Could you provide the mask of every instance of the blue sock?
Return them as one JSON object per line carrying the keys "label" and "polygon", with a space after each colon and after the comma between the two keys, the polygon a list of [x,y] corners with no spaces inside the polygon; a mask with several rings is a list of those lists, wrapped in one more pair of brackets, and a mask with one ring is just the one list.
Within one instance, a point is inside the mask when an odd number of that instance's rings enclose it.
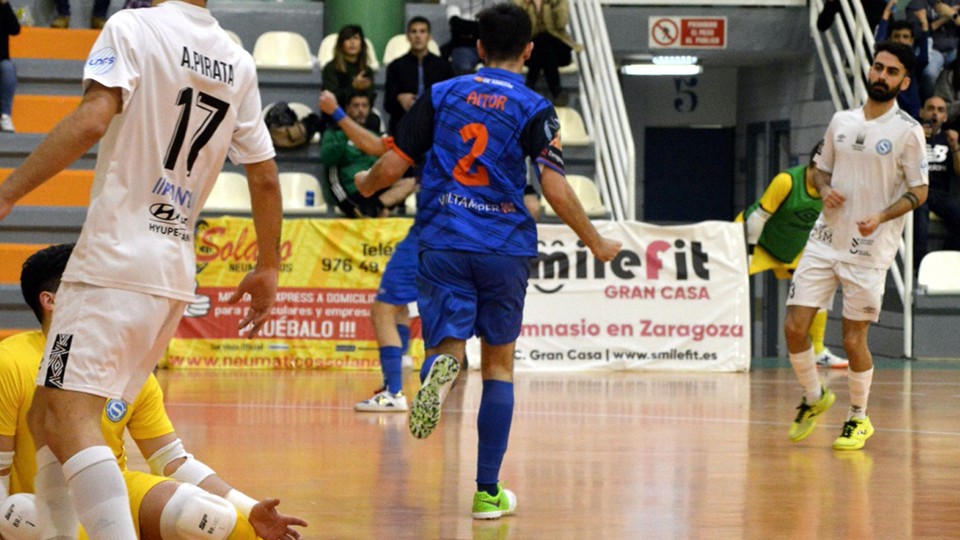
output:
{"label": "blue sock", "polygon": [[405,354],[409,351],[410,331],[410,327],[405,325],[401,325],[397,324],[397,330],[401,340],[401,354]]}
{"label": "blue sock", "polygon": [[426,358],[423,363],[420,370],[420,376],[421,384],[424,382],[433,364],[440,355],[431,355]]}
{"label": "blue sock", "polygon": [[478,490],[483,490],[492,495],[497,495],[496,486],[499,480],[499,472],[504,454],[507,448],[514,406],[514,383],[495,380],[484,380],[483,389],[477,421],[479,442],[478,447],[477,478]]}
{"label": "blue sock", "polygon": [[380,359],[385,385],[390,392],[396,394],[402,390],[402,350],[398,347],[388,346],[386,347],[380,347]]}

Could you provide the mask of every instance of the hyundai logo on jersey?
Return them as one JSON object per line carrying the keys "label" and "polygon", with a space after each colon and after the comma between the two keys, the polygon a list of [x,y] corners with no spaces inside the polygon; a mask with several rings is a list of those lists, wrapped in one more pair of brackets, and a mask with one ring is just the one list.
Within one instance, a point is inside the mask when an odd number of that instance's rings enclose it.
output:
{"label": "hyundai logo on jersey", "polygon": [[153,216],[159,220],[170,222],[176,222],[179,215],[173,205],[164,203],[157,203],[150,206],[150,211]]}
{"label": "hyundai logo on jersey", "polygon": [[105,47],[94,52],[89,56],[86,65],[87,69],[95,75],[102,75],[111,71],[117,63],[117,53],[112,47]]}
{"label": "hyundai logo on jersey", "polygon": [[120,421],[125,417],[128,407],[124,401],[115,399],[109,399],[105,407],[105,414],[110,421],[115,423]]}

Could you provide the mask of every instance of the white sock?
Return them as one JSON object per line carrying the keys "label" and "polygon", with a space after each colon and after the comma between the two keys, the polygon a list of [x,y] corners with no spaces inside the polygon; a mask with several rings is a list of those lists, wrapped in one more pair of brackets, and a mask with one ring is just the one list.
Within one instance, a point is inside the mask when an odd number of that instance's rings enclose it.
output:
{"label": "white sock", "polygon": [[80,451],[66,461],[63,466],[63,473],[65,477],[80,520],[91,540],[128,540],[137,538],[131,514],[126,487],[112,451],[108,446],[93,446]]}
{"label": "white sock", "polygon": [[37,451],[36,459],[37,471],[34,483],[37,509],[37,516],[41,529],[42,538],[47,539],[70,538],[76,538],[79,521],[69,493],[61,464],[48,446],[44,446]]}
{"label": "white sock", "polygon": [[850,408],[848,420],[854,418],[861,419],[866,418],[866,411],[871,383],[872,385],[873,368],[863,372],[855,372],[848,368],[848,382],[850,394]]}
{"label": "white sock", "polygon": [[800,353],[789,353],[790,362],[797,377],[804,390],[807,403],[811,404],[822,398],[822,387],[817,370],[813,349],[812,347]]}

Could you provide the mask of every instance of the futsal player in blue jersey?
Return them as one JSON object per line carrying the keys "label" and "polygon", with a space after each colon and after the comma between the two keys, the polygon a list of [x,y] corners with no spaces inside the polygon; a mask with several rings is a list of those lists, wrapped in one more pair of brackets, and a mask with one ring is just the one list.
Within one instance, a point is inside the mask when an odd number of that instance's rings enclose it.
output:
{"label": "futsal player in blue jersey", "polygon": [[523,10],[511,4],[499,4],[480,12],[478,51],[486,66],[475,75],[466,75],[433,85],[410,109],[400,125],[394,144],[369,171],[358,173],[355,180],[360,193],[372,193],[397,181],[408,167],[422,158],[424,164],[416,223],[420,227],[418,301],[427,355],[421,373],[423,383],[410,408],[410,430],[418,439],[428,436],[437,425],[443,400],[458,373],[466,339],[477,333],[482,340],[481,355],[483,390],[478,418],[477,490],[473,503],[473,517],[492,520],[515,511],[517,497],[499,484],[499,470],[507,445],[513,411],[513,360],[515,341],[520,334],[530,258],[537,256],[535,221],[523,205],[527,156],[536,162],[545,198],[599,260],[608,262],[620,251],[621,243],[601,236],[589,220],[565,178],[557,116],[549,101],[525,87],[521,70],[532,49],[530,20]]}
{"label": "futsal player in blue jersey", "polygon": [[[358,402],[354,408],[361,412],[404,412],[408,410],[407,401],[402,391],[402,357],[408,348],[410,333],[410,316],[407,305],[417,300],[416,278],[417,266],[418,227],[414,224],[404,239],[396,247],[383,274],[375,301],[371,308],[371,317],[378,345],[384,384],[368,399]],[[356,122],[341,109],[333,92],[324,90],[317,103],[320,110],[331,117],[352,143],[365,154],[379,156],[386,152],[390,138],[379,137]]]}

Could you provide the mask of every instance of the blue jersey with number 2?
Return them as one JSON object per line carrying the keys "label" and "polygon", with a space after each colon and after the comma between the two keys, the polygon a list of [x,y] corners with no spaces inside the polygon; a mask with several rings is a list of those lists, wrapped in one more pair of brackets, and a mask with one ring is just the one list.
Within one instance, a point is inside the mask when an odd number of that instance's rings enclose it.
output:
{"label": "blue jersey with number 2", "polygon": [[525,86],[521,75],[500,69],[483,68],[476,74],[462,76],[433,85],[430,91],[420,98],[402,120],[394,148],[412,162],[425,157],[416,219],[421,228],[421,249],[437,249],[524,256],[537,256],[535,221],[523,205],[523,194],[526,183],[526,157],[564,174],[557,116],[550,102]]}

